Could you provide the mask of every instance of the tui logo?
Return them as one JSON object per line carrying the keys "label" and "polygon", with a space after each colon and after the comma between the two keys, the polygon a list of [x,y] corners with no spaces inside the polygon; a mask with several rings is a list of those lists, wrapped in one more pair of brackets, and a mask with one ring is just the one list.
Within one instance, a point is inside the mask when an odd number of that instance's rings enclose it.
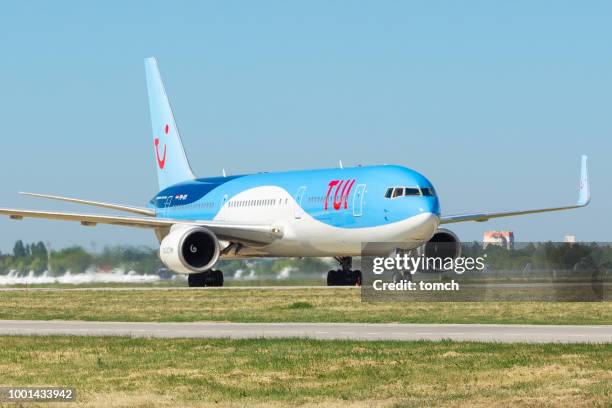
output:
{"label": "tui logo", "polygon": [[[333,180],[329,182],[327,196],[326,194],[324,205],[324,210],[328,210],[328,206],[329,198],[335,186],[335,190],[333,198],[333,207],[335,211],[340,210],[342,206],[346,209],[348,208],[348,197],[352,188],[355,183],[355,179],[350,179],[346,180]],[[340,196],[338,200],[339,194]]]}
{"label": "tui logo", "polygon": [[[158,165],[160,169],[164,169],[165,164],[166,160],[166,148],[167,148],[166,144],[164,144],[163,151],[163,157],[160,158],[159,149],[159,138],[156,137],[154,140],[154,143],[156,151],[156,157]],[[164,130],[165,135],[167,136],[169,132],[169,126],[170,125],[166,124]]]}

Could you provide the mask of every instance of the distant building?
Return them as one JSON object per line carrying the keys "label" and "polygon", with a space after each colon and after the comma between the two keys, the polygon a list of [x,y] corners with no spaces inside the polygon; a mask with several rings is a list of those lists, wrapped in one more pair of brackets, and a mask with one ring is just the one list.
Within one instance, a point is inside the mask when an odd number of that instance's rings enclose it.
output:
{"label": "distant building", "polygon": [[567,243],[576,243],[576,236],[574,235],[566,235],[564,238],[564,242]]}
{"label": "distant building", "polygon": [[494,245],[498,246],[503,247],[509,250],[514,248],[514,235],[512,231],[485,231],[483,238],[483,248],[485,248],[489,245]]}

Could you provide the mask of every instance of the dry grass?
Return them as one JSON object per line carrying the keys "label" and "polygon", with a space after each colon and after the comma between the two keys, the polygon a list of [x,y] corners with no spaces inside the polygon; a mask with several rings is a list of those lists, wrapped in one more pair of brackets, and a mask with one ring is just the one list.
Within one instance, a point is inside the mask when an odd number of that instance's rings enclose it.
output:
{"label": "dry grass", "polygon": [[533,302],[459,302],[455,303],[431,302],[397,302],[375,303],[361,302],[359,289],[301,289],[281,290],[259,289],[223,289],[212,290],[58,291],[34,291],[0,292],[0,319],[45,319],[127,321],[223,321],[246,322],[392,322],[415,323],[510,323],[553,324],[612,324],[612,302],[577,303]]}
{"label": "dry grass", "polygon": [[510,344],[436,342],[381,342],[290,340],[245,340],[137,339],[110,337],[0,337],[0,385],[38,386],[43,385],[70,386],[77,388],[77,402],[65,406],[162,407],[187,407],[204,406],[227,407],[334,406],[365,407],[410,407],[433,406],[463,407],[550,406],[606,407],[612,404],[612,345]]}

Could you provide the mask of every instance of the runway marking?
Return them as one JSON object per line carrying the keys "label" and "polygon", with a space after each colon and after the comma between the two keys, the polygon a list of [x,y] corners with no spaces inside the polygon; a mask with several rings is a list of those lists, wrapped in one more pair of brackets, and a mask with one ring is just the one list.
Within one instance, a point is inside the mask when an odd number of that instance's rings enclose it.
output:
{"label": "runway marking", "polygon": [[237,323],[215,322],[180,323],[138,322],[49,321],[48,321],[0,320],[0,335],[64,335],[181,338],[288,338],[375,340],[401,340],[405,341],[450,339],[456,341],[471,341],[544,343],[549,342],[572,343],[584,342],[593,343],[612,343],[612,326],[509,325],[449,324],[395,324],[311,323]]}

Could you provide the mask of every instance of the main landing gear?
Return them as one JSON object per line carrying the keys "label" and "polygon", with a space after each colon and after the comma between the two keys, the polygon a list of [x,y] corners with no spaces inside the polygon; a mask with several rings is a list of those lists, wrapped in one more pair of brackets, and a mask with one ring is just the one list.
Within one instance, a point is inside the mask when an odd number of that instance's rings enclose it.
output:
{"label": "main landing gear", "polygon": [[224,280],[222,271],[218,270],[209,270],[207,271],[188,275],[188,287],[222,287]]}
{"label": "main landing gear", "polygon": [[336,257],[335,259],[339,262],[341,269],[334,270],[330,270],[327,275],[327,286],[361,286],[362,282],[362,274],[360,270],[352,270],[352,257]]}

